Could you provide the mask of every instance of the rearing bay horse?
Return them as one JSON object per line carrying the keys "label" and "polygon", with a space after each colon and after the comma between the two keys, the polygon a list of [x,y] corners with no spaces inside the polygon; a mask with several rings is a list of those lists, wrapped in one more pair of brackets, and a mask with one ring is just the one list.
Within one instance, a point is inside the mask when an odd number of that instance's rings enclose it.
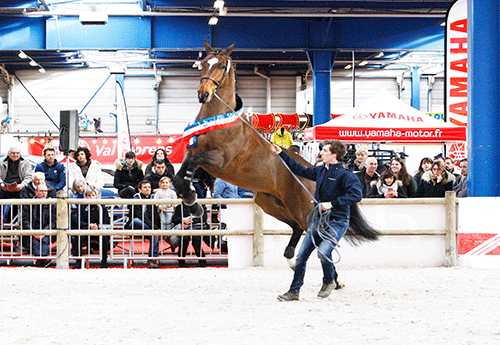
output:
{"label": "rearing bay horse", "polygon": [[[189,141],[188,149],[181,166],[173,181],[177,192],[194,215],[201,215],[202,207],[196,203],[196,194],[191,182],[194,171],[200,166],[213,175],[239,187],[256,192],[254,200],[265,212],[289,225],[293,230],[293,234],[285,250],[284,256],[288,259],[294,258],[295,248],[302,234],[308,227],[307,217],[314,207],[313,198],[316,182],[299,177],[301,184],[276,154],[271,151],[270,144],[255,131],[242,115],[243,104],[235,91],[235,67],[230,57],[234,44],[220,52],[215,52],[205,41],[205,48],[207,55],[202,62],[202,75],[198,92],[201,108],[195,122],[187,126],[183,137]],[[367,224],[355,204],[351,209],[351,223],[347,235],[352,240],[375,240],[379,234]],[[307,166],[312,166],[296,154],[289,153],[299,162]]]}

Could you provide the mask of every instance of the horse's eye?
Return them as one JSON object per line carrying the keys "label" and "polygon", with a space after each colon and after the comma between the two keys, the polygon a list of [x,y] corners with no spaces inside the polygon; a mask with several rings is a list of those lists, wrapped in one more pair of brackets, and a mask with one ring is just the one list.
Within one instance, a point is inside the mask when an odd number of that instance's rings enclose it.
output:
{"label": "horse's eye", "polygon": [[221,65],[220,68],[221,70],[225,70],[226,68],[226,66],[225,65]]}

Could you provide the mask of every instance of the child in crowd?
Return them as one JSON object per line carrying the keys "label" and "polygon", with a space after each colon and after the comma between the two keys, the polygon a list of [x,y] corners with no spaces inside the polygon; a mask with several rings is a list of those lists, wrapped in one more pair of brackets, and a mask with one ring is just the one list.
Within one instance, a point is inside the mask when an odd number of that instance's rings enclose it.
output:
{"label": "child in crowd", "polygon": [[[177,197],[176,193],[171,189],[172,183],[171,178],[165,176],[160,179],[159,184],[160,189],[155,193],[154,198],[157,199],[176,199]],[[161,225],[162,230],[170,230],[171,228],[172,218],[174,211],[173,205],[158,205],[159,211],[160,211]]]}
{"label": "child in crowd", "polygon": [[390,170],[385,170],[381,175],[375,184],[370,191],[367,196],[369,198],[407,198],[402,188],[402,182],[396,179],[396,175]]}

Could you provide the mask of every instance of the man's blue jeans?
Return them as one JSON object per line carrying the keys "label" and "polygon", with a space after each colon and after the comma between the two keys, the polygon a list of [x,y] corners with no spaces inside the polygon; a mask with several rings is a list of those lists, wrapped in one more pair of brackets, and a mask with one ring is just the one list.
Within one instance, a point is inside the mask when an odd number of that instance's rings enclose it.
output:
{"label": "man's blue jeans", "polygon": [[[32,239],[32,252],[33,256],[48,256],[49,252],[50,240],[50,236],[44,236],[41,240],[37,239],[33,236]],[[40,243],[41,245],[41,252],[40,249]]]}
{"label": "man's blue jeans", "polygon": [[[150,257],[158,257],[159,241],[158,237],[152,236],[147,236],[146,239],[150,241],[150,245],[148,253],[149,258]],[[138,218],[134,218],[131,224],[131,229],[149,229],[151,228],[140,219]]]}
{"label": "man's blue jeans", "polygon": [[335,241],[329,240],[323,240],[318,232],[317,227],[318,219],[310,223],[306,234],[297,255],[293,281],[290,287],[290,291],[298,292],[303,285],[307,262],[313,250],[317,247],[318,251],[318,256],[321,262],[323,273],[323,284],[331,284],[334,280],[335,270],[332,258],[332,252],[338,242],[345,234],[348,228],[349,223],[347,218],[345,219],[338,219],[330,220],[329,224],[334,230],[334,231],[326,226],[324,230],[327,234],[327,238],[335,238]]}

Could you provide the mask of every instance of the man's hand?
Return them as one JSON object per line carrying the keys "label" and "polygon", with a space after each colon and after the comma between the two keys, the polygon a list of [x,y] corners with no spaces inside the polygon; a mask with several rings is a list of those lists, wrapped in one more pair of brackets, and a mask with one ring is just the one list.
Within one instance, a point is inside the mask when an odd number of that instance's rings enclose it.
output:
{"label": "man's hand", "polygon": [[280,154],[282,152],[282,148],[278,145],[274,144],[271,145],[271,150],[276,154]]}
{"label": "man's hand", "polygon": [[328,210],[332,208],[332,206],[330,202],[324,202],[320,203],[321,210],[324,211]]}

